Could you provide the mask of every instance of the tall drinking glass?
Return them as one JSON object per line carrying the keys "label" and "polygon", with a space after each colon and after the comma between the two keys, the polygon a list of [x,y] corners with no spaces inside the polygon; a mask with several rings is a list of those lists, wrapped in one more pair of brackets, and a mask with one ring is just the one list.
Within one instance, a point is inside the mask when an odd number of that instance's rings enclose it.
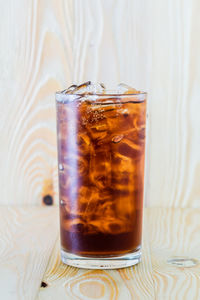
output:
{"label": "tall drinking glass", "polygon": [[146,93],[132,94],[121,94],[111,93],[88,95],[72,94],[56,93],[58,150],[60,223],[61,245],[61,258],[64,263],[81,268],[104,269],[112,269],[130,266],[138,263],[141,259],[142,220],[143,208],[144,173],[146,113]]}

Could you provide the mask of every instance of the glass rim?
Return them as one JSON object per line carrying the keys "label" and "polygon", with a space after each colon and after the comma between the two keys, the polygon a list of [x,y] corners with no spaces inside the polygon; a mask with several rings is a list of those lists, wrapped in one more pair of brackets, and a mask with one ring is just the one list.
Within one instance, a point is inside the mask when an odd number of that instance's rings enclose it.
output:
{"label": "glass rim", "polygon": [[55,93],[56,99],[56,101],[59,101],[72,100],[84,98],[88,100],[109,99],[114,99],[119,98],[117,99],[124,98],[132,98],[134,97],[137,102],[146,100],[147,92],[131,93],[127,94],[123,93],[116,93],[116,91],[111,92],[113,91],[108,90],[106,93],[97,93],[89,94],[73,93],[75,94],[69,93],[64,93],[63,91],[59,91]]}

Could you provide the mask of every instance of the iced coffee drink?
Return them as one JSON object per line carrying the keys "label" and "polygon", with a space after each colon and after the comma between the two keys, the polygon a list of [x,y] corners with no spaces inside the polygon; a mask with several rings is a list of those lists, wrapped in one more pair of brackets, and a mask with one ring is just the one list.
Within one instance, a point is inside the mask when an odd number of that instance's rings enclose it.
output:
{"label": "iced coffee drink", "polygon": [[107,91],[103,84],[95,84],[87,82],[78,86],[74,85],[63,91],[56,94],[57,118],[59,182],[61,247],[61,257],[64,262],[70,265],[86,268],[118,268],[132,265],[140,261],[141,251],[144,178],[145,136],[146,114],[146,93],[140,92],[124,84],[118,85],[115,91]]}

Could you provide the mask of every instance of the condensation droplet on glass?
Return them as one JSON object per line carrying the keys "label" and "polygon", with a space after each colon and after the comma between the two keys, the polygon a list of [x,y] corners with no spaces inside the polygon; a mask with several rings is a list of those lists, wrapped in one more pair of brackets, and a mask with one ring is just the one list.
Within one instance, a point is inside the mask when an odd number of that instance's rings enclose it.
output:
{"label": "condensation droplet on glass", "polygon": [[121,134],[121,135],[114,136],[112,139],[112,142],[117,143],[118,143],[123,139],[124,135]]}
{"label": "condensation droplet on glass", "polygon": [[174,266],[181,267],[193,267],[197,265],[199,263],[198,260],[188,257],[180,256],[176,256],[168,258],[167,263]]}
{"label": "condensation droplet on glass", "polygon": [[64,166],[61,164],[59,164],[59,171],[63,171],[64,170]]}
{"label": "condensation droplet on glass", "polygon": [[62,199],[60,201],[60,205],[65,205],[65,203]]}

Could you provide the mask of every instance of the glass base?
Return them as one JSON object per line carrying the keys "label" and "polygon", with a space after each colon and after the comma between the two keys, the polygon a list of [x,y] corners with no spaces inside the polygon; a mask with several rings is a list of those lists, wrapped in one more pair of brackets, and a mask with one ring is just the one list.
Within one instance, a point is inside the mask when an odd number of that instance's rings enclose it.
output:
{"label": "glass base", "polygon": [[63,263],[72,266],[80,268],[89,269],[115,269],[129,267],[134,265],[140,262],[141,260],[141,250],[139,249],[136,251],[125,255],[114,257],[88,257],[80,256],[73,254],[67,252],[62,249],[61,250],[61,259]]}

